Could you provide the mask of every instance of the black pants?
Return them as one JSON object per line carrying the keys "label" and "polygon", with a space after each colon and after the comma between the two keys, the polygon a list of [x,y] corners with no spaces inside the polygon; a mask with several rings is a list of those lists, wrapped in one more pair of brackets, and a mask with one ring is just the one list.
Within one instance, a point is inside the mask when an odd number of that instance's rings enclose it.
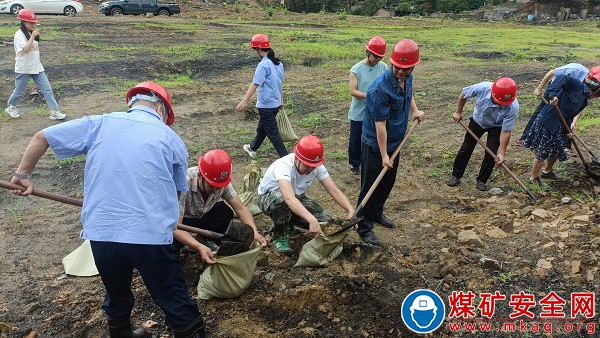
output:
{"label": "black pants", "polygon": [[[454,162],[452,175],[460,179],[464,176],[465,169],[469,161],[477,142],[469,133],[466,133],[464,140]],[[480,139],[487,131],[487,145],[493,153],[497,153],[500,143],[500,136],[502,129],[501,127],[496,127],[484,129],[471,118],[469,121],[469,129]],[[476,179],[479,181],[486,183],[491,175],[495,165],[495,161],[492,156],[486,152],[480,168],[479,174]]]}
{"label": "black pants", "polygon": [[[366,205],[363,205],[363,209],[361,214],[364,218],[358,225],[358,234],[363,236],[374,229],[373,221],[380,219],[383,212],[384,205],[392,189],[395,182],[399,160],[399,155],[394,161],[392,169],[388,170],[374,191]],[[361,155],[361,188],[357,203],[360,203],[383,169],[382,164],[382,160],[380,152],[378,148],[373,148],[362,142]]]}
{"label": "black pants", "polygon": [[[205,214],[200,218],[185,218],[184,216],[182,223],[196,228],[208,230],[223,234],[225,233],[230,223],[233,219],[234,214],[231,208],[223,201],[219,201]],[[173,245],[178,253],[184,245],[174,238]],[[213,240],[217,244],[221,243],[217,240]]]}
{"label": "black pants", "polygon": [[361,139],[362,133],[362,127],[363,121],[358,121],[350,120],[350,131],[348,151],[349,159],[349,164],[353,167],[358,167],[361,163],[361,147],[362,143]]}
{"label": "black pants", "polygon": [[95,262],[106,290],[105,300],[102,307],[110,320],[122,320],[129,319],[134,305],[134,296],[131,290],[132,275],[134,267],[138,270],[153,300],[164,312],[166,316],[166,324],[174,328],[183,328],[201,316],[196,303],[190,296],[188,292],[188,287],[185,281],[179,259],[172,245],[148,245],[106,242],[91,241],[91,246]]}
{"label": "black pants", "polygon": [[268,137],[280,157],[287,156],[288,152],[283,143],[276,120],[276,116],[280,108],[258,108],[259,115],[259,119],[256,131],[256,135],[250,144],[250,150],[257,151],[266,137]]}

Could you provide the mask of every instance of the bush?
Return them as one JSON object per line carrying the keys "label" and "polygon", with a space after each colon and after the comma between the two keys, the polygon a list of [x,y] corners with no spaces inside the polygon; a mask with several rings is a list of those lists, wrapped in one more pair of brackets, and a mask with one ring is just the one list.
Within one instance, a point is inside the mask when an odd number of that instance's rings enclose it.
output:
{"label": "bush", "polygon": [[411,10],[411,6],[410,2],[404,1],[405,2],[400,2],[395,8],[396,13],[397,13],[400,15],[405,15],[410,14]]}
{"label": "bush", "polygon": [[361,7],[356,10],[355,9],[355,14],[370,16],[372,16],[381,8],[383,8],[383,0],[366,0]]}
{"label": "bush", "polygon": [[322,11],[335,12],[340,9],[344,9],[345,6],[342,0],[291,0],[289,3],[288,9],[293,12],[318,13]]}

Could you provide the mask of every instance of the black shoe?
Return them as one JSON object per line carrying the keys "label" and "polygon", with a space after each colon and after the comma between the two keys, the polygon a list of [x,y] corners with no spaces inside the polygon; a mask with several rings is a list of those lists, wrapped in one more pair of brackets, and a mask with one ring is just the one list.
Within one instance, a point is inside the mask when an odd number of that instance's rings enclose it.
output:
{"label": "black shoe", "polygon": [[357,166],[351,166],[350,169],[350,173],[354,175],[359,175],[360,171],[359,172],[359,167]]}
{"label": "black shoe", "polygon": [[130,320],[129,318],[124,320],[109,320],[109,330],[111,338],[145,338],[150,336],[144,328],[139,328],[135,330],[132,330]]}
{"label": "black shoe", "polygon": [[454,176],[453,175],[447,183],[448,186],[453,187],[457,186],[460,182],[460,179]]}
{"label": "black shoe", "polygon": [[487,184],[481,181],[477,181],[476,188],[477,190],[482,191],[487,191],[488,189]]}
{"label": "black shoe", "polygon": [[377,220],[375,220],[375,222],[387,228],[393,228],[395,227],[395,223],[393,221],[383,214],[382,214],[380,218]]}
{"label": "black shoe", "polygon": [[362,241],[368,244],[376,246],[382,246],[382,244],[379,240],[377,236],[371,231],[363,235],[360,236]]}
{"label": "black shoe", "polygon": [[546,171],[542,171],[540,177],[543,178],[555,180],[558,180],[559,178],[552,170],[547,172]]}

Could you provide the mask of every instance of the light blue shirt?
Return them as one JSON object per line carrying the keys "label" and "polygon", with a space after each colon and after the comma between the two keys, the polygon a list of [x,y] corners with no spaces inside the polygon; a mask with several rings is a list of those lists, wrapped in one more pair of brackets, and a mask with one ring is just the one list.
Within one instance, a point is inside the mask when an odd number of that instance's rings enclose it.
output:
{"label": "light blue shirt", "polygon": [[589,73],[588,69],[582,65],[577,63],[570,63],[568,64],[554,69],[554,75],[551,82],[555,80],[559,76],[569,76],[583,82],[586,77]]}
{"label": "light blue shirt", "polygon": [[495,127],[502,127],[502,130],[508,131],[512,130],[519,112],[519,104],[516,98],[510,105],[506,106],[499,105],[494,102],[491,96],[491,88],[492,82],[482,82],[462,89],[465,99],[476,97],[476,101],[473,116],[474,121],[484,129],[487,129]]}
{"label": "light blue shirt", "polygon": [[50,146],[59,159],[86,154],[84,189],[84,202],[81,215],[82,226],[81,237],[95,241],[157,245],[167,245],[173,242],[173,232],[179,216],[177,191],[187,192],[186,176],[188,153],[185,145],[179,136],[163,122],[157,112],[147,107],[138,105],[125,112],[115,112],[110,114],[89,116],[66,122],[44,129],[43,132]]}
{"label": "light blue shirt", "polygon": [[[362,92],[366,93],[370,85],[378,76],[386,71],[388,67],[384,62],[380,62],[373,66],[364,63],[364,61],[361,61],[356,64],[350,69],[350,73],[354,73],[358,79],[357,89]],[[366,99],[363,99],[352,97],[352,99],[348,115],[348,119],[355,121],[363,121]]]}
{"label": "light blue shirt", "polygon": [[257,101],[256,108],[275,108],[280,106],[282,102],[282,85],[284,77],[284,70],[283,65],[280,61],[279,65],[276,65],[265,55],[256,68],[252,83],[259,85],[258,86],[257,91]]}

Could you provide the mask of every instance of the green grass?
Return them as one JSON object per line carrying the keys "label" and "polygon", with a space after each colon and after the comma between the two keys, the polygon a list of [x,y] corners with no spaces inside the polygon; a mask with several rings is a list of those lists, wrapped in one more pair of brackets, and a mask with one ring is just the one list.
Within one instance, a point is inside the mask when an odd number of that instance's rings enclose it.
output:
{"label": "green grass", "polygon": [[210,46],[204,43],[197,43],[191,44],[187,43],[185,44],[175,45],[162,47],[152,48],[150,49],[150,53],[151,52],[168,56],[174,61],[179,61],[196,60],[201,58],[205,55],[208,50]]}
{"label": "green grass", "polygon": [[73,157],[62,159],[58,159],[58,157],[54,154],[52,154],[53,158],[53,160],[51,164],[50,163],[50,168],[64,168],[68,167],[73,164],[78,163],[84,163],[86,160],[86,155],[81,155]]}
{"label": "green grass", "polygon": [[99,43],[95,43],[84,41],[79,43],[86,47],[96,49],[102,51],[111,51],[109,52],[118,51],[135,51],[137,48],[133,46],[127,45],[110,45]]}
{"label": "green grass", "polygon": [[307,117],[301,119],[296,123],[299,125],[306,128],[315,129],[319,129],[324,127],[327,121],[327,117],[323,114],[319,113],[312,113],[307,116]]}

